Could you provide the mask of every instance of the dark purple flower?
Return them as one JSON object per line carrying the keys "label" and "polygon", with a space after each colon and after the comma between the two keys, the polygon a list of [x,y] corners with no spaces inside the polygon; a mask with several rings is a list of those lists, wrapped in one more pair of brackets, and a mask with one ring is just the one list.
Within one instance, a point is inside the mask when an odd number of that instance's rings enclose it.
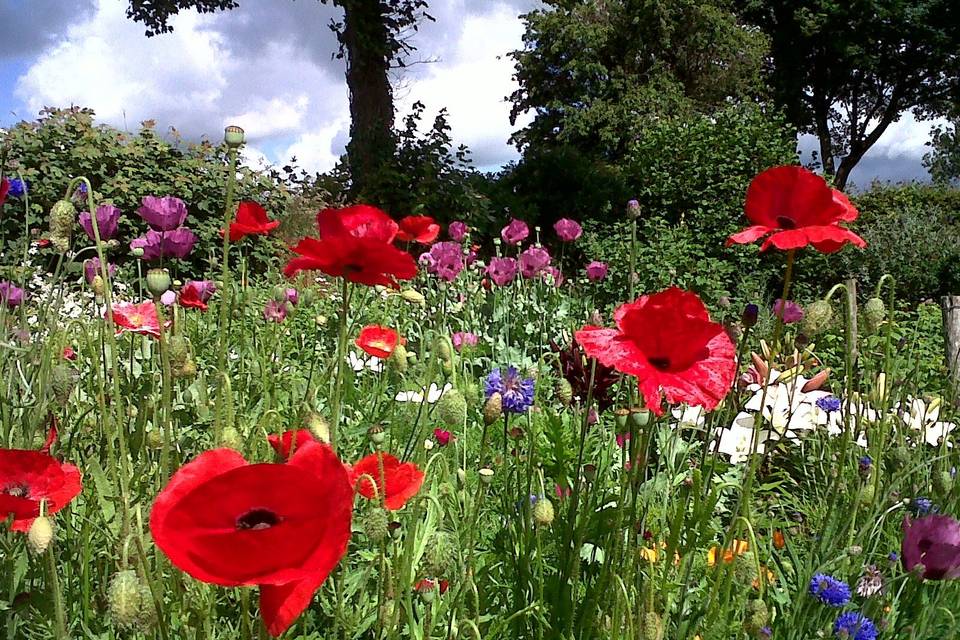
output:
{"label": "dark purple flower", "polygon": [[461,243],[466,238],[469,228],[464,222],[458,221],[454,221],[448,227],[448,235],[453,242]]}
{"label": "dark purple flower", "polygon": [[543,248],[539,246],[530,246],[520,256],[519,262],[521,274],[525,278],[532,278],[550,265],[551,259],[550,254]]}
{"label": "dark purple flower", "polygon": [[773,306],[773,311],[776,316],[781,318],[785,324],[789,324],[798,322],[802,320],[804,316],[803,308],[798,304],[789,300],[785,302],[781,299],[777,299]]}
{"label": "dark purple flower", "polygon": [[158,197],[154,196],[147,196],[143,198],[141,207],[137,211],[138,215],[156,231],[171,231],[183,225],[187,215],[187,208],[184,202],[178,198],[171,196]]}
{"label": "dark purple flower", "polygon": [[24,290],[7,281],[0,281],[0,302],[4,303],[10,308],[14,308],[19,306],[23,303],[24,295]]}
{"label": "dark purple flower", "polygon": [[[118,222],[122,212],[115,206],[105,204],[97,207],[96,212],[96,220],[101,240],[105,241],[111,239],[116,235],[118,227]],[[84,211],[79,214],[79,223],[89,237],[92,241],[96,240],[93,227],[91,214],[87,211]]]}
{"label": "dark purple flower", "polygon": [[510,223],[501,230],[501,237],[505,243],[512,245],[517,245],[527,238],[529,234],[529,229],[526,223],[517,219],[511,219]]}
{"label": "dark purple flower", "polygon": [[183,227],[165,232],[161,232],[151,229],[145,235],[135,239],[130,244],[131,249],[142,248],[144,252],[141,258],[146,261],[152,261],[167,257],[185,258],[189,254],[197,240],[196,235],[188,228]]}
{"label": "dark purple flower", "polygon": [[270,300],[266,305],[264,309],[263,315],[266,320],[279,323],[285,320],[287,316],[287,303],[274,300]]}
{"label": "dark purple flower", "polygon": [[608,266],[606,263],[598,261],[591,261],[586,268],[586,273],[589,280],[593,282],[601,281],[606,278],[608,271]]}
{"label": "dark purple flower", "polygon": [[434,243],[429,252],[430,260],[426,268],[429,272],[446,281],[453,281],[465,267],[462,252],[462,247],[459,243],[451,241]]}
{"label": "dark purple flower", "polygon": [[554,225],[554,230],[561,241],[566,242],[572,242],[578,239],[582,234],[582,227],[574,220],[564,218],[557,221]]}
{"label": "dark purple flower", "polygon": [[518,270],[517,260],[511,258],[502,258],[496,257],[491,259],[486,272],[497,286],[504,286],[513,281],[517,274]]}
{"label": "dark purple flower", "polygon": [[922,575],[925,579],[940,580],[960,577],[960,522],[949,516],[943,515],[929,515],[918,519],[905,518],[903,522],[903,537],[901,547],[902,562],[905,570],[911,571],[921,565]]}
{"label": "dark purple flower", "polygon": [[453,347],[456,351],[460,352],[464,346],[470,346],[468,347],[476,346],[478,342],[478,336],[470,332],[457,332],[452,335],[451,339]]}
{"label": "dark purple flower", "polygon": [[[89,284],[92,284],[96,276],[101,274],[101,264],[98,257],[94,257],[84,261],[83,265],[85,281]],[[116,269],[116,265],[108,263],[108,274],[111,278],[115,275]]]}

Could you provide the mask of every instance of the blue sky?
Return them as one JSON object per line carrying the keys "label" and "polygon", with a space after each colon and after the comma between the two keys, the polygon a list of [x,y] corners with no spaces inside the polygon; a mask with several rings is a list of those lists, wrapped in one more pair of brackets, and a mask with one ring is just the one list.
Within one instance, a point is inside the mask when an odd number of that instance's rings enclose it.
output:
{"label": "blue sky", "polygon": [[[0,0],[0,126],[35,117],[43,105],[92,107],[102,122],[135,129],[141,120],[155,119],[161,131],[172,125],[186,136],[219,138],[224,124],[241,124],[248,132],[247,162],[287,163],[293,155],[306,170],[328,170],[342,153],[348,137],[349,117],[342,62],[330,58],[337,44],[327,25],[338,10],[313,2],[290,2],[278,12],[275,2],[244,3],[240,10],[211,16],[188,12],[174,19],[175,33],[147,39],[142,27],[125,19],[126,0]],[[394,78],[399,121],[418,99],[427,105],[426,122],[431,122],[438,108],[447,107],[455,141],[469,145],[478,168],[494,169],[517,157],[507,140],[512,130],[506,97],[513,89],[512,66],[505,54],[521,46],[522,25],[517,15],[536,6],[537,0],[431,0],[430,9],[437,22],[425,24],[414,40],[425,63],[414,65]],[[909,116],[891,127],[854,172],[853,182],[864,186],[872,180],[927,179],[921,163],[931,123],[916,122]],[[801,149],[814,148],[812,140],[801,140]]]}

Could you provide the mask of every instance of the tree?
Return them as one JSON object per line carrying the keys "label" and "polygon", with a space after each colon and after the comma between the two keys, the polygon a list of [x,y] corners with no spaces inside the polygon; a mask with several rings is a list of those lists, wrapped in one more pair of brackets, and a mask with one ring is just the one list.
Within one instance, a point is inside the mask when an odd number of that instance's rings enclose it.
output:
{"label": "tree", "polygon": [[798,131],[813,133],[819,138],[821,160],[825,173],[833,176],[837,187],[844,188],[852,170],[884,132],[909,109],[919,118],[930,118],[944,113],[960,95],[960,3],[950,0],[736,0],[744,18],[764,31],[772,41],[768,78],[776,100]]}
{"label": "tree", "polygon": [[[415,50],[408,38],[422,19],[433,19],[426,11],[428,0],[319,0],[325,4],[330,2],[344,10],[344,20],[330,25],[337,35],[340,46],[338,57],[347,60],[346,79],[350,96],[351,130],[347,151],[351,182],[351,195],[368,199],[389,207],[391,195],[377,191],[378,174],[391,169],[397,149],[397,141],[393,130],[394,108],[389,73],[393,65],[402,67],[408,55]],[[169,20],[181,10],[193,8],[202,13],[230,10],[240,7],[236,0],[129,0],[127,16],[145,25],[147,37],[172,31]]]}
{"label": "tree", "polygon": [[934,182],[941,185],[960,184],[960,117],[953,119],[948,127],[936,126],[931,132],[931,138],[930,145],[932,150],[924,156],[923,163],[930,173]]}
{"label": "tree", "polygon": [[512,141],[520,148],[562,144],[611,162],[621,158],[647,119],[686,112],[709,112],[729,99],[753,97],[762,87],[761,64],[766,51],[766,39],[760,32],[740,26],[727,0],[544,0],[547,7],[525,14],[524,49],[512,52],[519,87],[512,95],[512,121],[530,110],[536,114],[532,123],[514,134]]}

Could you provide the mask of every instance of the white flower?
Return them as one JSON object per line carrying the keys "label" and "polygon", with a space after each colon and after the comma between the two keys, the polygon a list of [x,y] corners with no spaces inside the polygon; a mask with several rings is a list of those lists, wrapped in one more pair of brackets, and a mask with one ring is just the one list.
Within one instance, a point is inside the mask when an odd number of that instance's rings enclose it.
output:
{"label": "white flower", "polygon": [[382,371],[383,367],[383,361],[379,358],[372,356],[367,359],[359,358],[352,350],[348,355],[349,364],[354,371],[359,373],[367,369],[378,373]]}
{"label": "white flower", "polygon": [[[747,413],[740,413],[731,426],[720,430],[718,451],[729,456],[731,464],[739,464],[747,459],[751,451],[754,428],[753,424],[754,416]],[[759,433],[760,438],[757,449],[757,453],[762,454],[766,451],[767,442],[771,435],[769,431]]]}
{"label": "white flower", "polygon": [[[395,396],[395,400],[399,402],[407,402],[422,403],[424,399],[424,390],[422,387],[420,391],[401,391]],[[432,382],[428,390],[426,390],[428,404],[436,403],[440,399],[443,394],[452,388],[452,384],[447,383],[442,389]]]}
{"label": "white flower", "polygon": [[672,409],[672,415],[677,421],[677,427],[682,428],[697,428],[702,427],[705,423],[706,413],[702,406],[684,406],[682,407],[676,407]]}
{"label": "white flower", "polygon": [[423,445],[425,450],[428,451],[432,450],[434,447],[434,443],[432,439],[426,438]]}

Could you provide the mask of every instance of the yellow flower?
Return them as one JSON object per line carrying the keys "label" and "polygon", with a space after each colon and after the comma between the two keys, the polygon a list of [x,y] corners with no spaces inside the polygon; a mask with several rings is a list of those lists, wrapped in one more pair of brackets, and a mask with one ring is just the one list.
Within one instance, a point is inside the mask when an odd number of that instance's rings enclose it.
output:
{"label": "yellow flower", "polygon": [[[724,563],[730,563],[738,556],[742,555],[749,550],[749,545],[747,541],[734,539],[731,545],[723,551],[722,559]],[[716,565],[719,551],[719,546],[712,546],[707,553],[707,563],[710,568]]]}

